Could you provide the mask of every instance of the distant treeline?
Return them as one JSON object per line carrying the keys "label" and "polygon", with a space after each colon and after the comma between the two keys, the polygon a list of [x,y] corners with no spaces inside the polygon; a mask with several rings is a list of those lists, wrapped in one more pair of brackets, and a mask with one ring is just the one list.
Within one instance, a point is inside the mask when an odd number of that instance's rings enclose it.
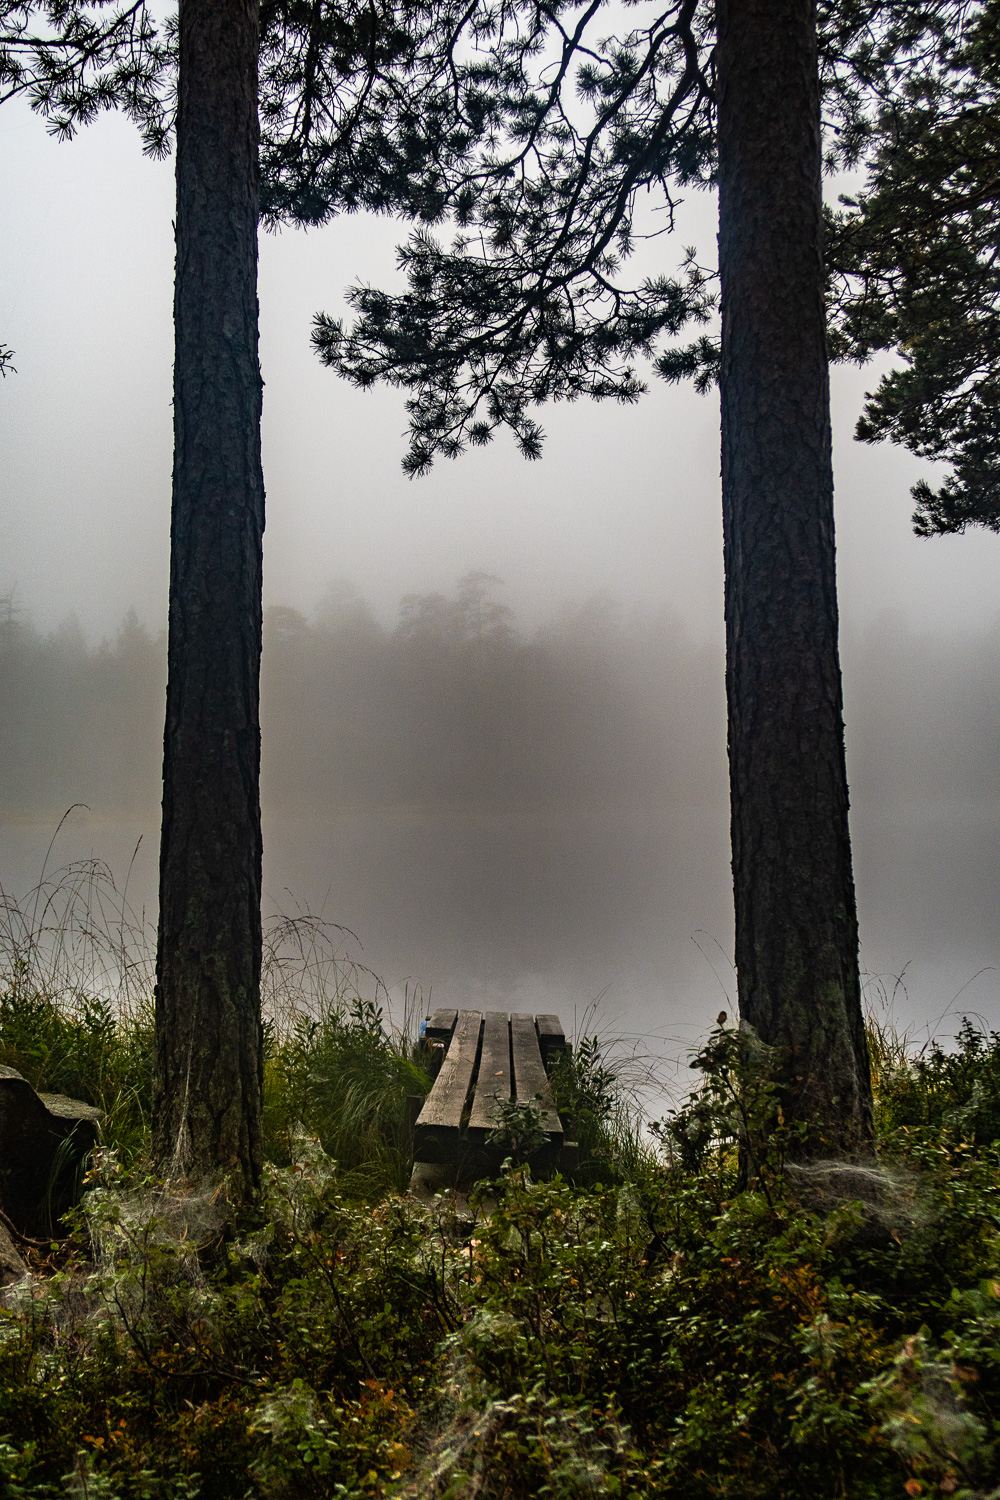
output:
{"label": "distant treeline", "polygon": [[[453,596],[430,594],[403,598],[396,627],[383,626],[349,585],[331,588],[312,618],[284,606],[266,612],[262,691],[264,804],[272,812],[298,813],[354,805],[652,805],[705,803],[725,797],[725,716],[721,655],[716,648],[693,643],[671,614],[632,619],[608,599],[594,599],[528,634],[500,598],[500,580],[478,572],[461,579]],[[153,807],[158,803],[166,644],[130,614],[113,639],[94,646],[71,624],[43,635],[8,601],[0,610],[0,806],[7,812],[59,812],[76,800],[102,812]],[[1000,793],[1000,658],[996,630],[970,640],[921,640],[904,626],[882,626],[845,645],[849,755],[855,803],[961,796],[994,800]]]}
{"label": "distant treeline", "polygon": [[[716,653],[691,645],[671,618],[627,622],[609,600],[593,600],[527,637],[498,596],[499,580],[478,572],[461,580],[454,595],[412,595],[401,600],[398,625],[385,628],[348,584],[331,588],[312,619],[289,607],[266,611],[262,683],[263,801],[268,810],[289,812],[343,805],[536,802],[554,804],[714,798],[724,771],[724,706]],[[71,625],[44,636],[8,603],[0,618],[0,804],[9,810],[58,809],[79,799],[101,810],[147,807],[158,802],[166,640],[147,631],[131,613],[113,639],[94,647]]]}
{"label": "distant treeline", "polygon": [[498,580],[472,573],[460,582],[455,596],[424,595],[404,597],[395,629],[383,630],[352,590],[331,591],[312,624],[290,609],[268,611],[263,672],[264,800],[270,807],[352,802],[453,803],[535,802],[543,804],[643,801],[664,796],[714,797],[724,766],[724,704],[713,654],[693,648],[669,620],[625,624],[609,601],[594,601],[526,638],[497,596]]}
{"label": "distant treeline", "polygon": [[103,809],[142,807],[158,801],[166,670],[166,636],[153,636],[130,611],[114,639],[93,647],[78,627],[67,623],[51,634],[40,634],[10,600],[0,602],[0,804],[5,810],[46,811],[58,816],[73,802],[84,802]]}

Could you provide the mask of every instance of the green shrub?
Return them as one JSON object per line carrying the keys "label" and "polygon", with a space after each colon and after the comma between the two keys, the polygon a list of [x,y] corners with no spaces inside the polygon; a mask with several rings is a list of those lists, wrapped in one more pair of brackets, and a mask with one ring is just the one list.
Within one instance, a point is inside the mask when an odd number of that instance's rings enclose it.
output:
{"label": "green shrub", "polygon": [[969,1019],[964,1017],[952,1051],[946,1051],[934,1040],[925,1052],[913,1058],[902,1057],[884,1073],[878,1095],[880,1126],[884,1133],[901,1126],[942,1128],[982,1148],[1000,1140],[1000,1034],[980,1032]]}
{"label": "green shrub", "polygon": [[[83,1211],[88,1233],[62,1266],[0,1321],[0,1469],[8,1495],[62,1493],[241,1500],[258,1497],[418,1497],[575,1500],[582,1496],[767,1497],[774,1500],[898,1500],[900,1494],[983,1497],[998,1483],[997,1414],[1000,1410],[1000,1167],[993,1153],[910,1126],[896,1129],[880,1162],[840,1173],[838,1163],[784,1168],[768,1055],[719,1030],[701,1052],[702,1084],[664,1128],[658,1161],[648,1151],[632,1178],[581,1187],[512,1170],[464,1207],[445,1196],[429,1206],[391,1193],[366,1202],[313,1135],[288,1132],[289,1165],[271,1165],[255,1216],[234,1224],[211,1194],[169,1194],[101,1167]],[[337,1023],[359,1049],[375,1020],[362,1012]]]}
{"label": "green shrub", "polygon": [[152,1094],[153,1030],[151,1007],[122,1017],[108,1000],[85,997],[67,1000],[12,988],[0,991],[0,1063],[15,1068],[41,1093],[64,1094],[96,1106],[104,1112],[102,1127],[104,1139],[129,1161],[140,1158],[148,1149]]}
{"label": "green shrub", "polygon": [[271,1159],[283,1164],[291,1160],[293,1136],[303,1131],[318,1138],[326,1152],[337,1161],[343,1180],[366,1197],[378,1197],[390,1190],[403,1191],[408,1185],[412,1164],[411,1126],[415,1115],[410,1099],[422,1099],[432,1085],[429,1072],[412,1057],[408,1038],[387,1028],[381,1007],[356,995],[325,1005],[318,1016],[295,1015],[285,1040],[271,1042],[266,1054],[264,1111],[266,1149]]}

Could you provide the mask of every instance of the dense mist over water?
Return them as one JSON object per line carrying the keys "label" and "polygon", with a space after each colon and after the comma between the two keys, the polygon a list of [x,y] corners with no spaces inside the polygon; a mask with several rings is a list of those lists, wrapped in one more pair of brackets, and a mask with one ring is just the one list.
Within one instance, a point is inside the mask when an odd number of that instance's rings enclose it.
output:
{"label": "dense mist over water", "polygon": [[[542,626],[527,632],[506,605],[500,580],[472,572],[449,593],[407,595],[394,625],[382,623],[350,584],[331,587],[311,614],[276,606],[266,614],[262,693],[265,884],[269,908],[307,906],[352,929],[367,961],[393,987],[415,982],[439,1000],[480,1000],[559,1010],[568,1022],[601,995],[609,1025],[659,1036],[679,1051],[733,994],[723,663],[717,647],[693,642],[671,613],[632,613],[606,596],[555,612]],[[910,962],[897,1010],[903,1022],[933,1023],[970,979],[959,1005],[1000,1026],[997,973],[974,974],[997,962],[1000,844],[1000,629],[927,639],[888,617],[844,644],[848,753],[865,966],[888,981]],[[95,645],[69,624],[47,635],[9,601],[0,613],[0,879],[15,892],[33,883],[58,818],[72,802],[86,802],[64,825],[49,864],[93,853],[108,859],[122,880],[138,836],[144,839],[129,878],[133,902],[154,908],[165,643],[130,615],[113,638]]]}

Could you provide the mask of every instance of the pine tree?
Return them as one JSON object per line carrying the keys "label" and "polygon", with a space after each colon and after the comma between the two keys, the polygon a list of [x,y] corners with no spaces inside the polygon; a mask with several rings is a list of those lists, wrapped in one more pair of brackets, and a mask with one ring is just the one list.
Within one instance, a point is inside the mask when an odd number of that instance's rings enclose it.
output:
{"label": "pine tree", "polygon": [[261,646],[264,491],[260,451],[261,386],[257,317],[258,130],[257,117],[258,0],[181,0],[179,16],[173,484],[167,686],[156,999],[157,1062],[153,1151],[159,1163],[198,1177],[221,1167],[239,1189],[255,1187],[262,1165],[261,1116],[262,1064],[260,1001],[262,844],[259,799],[259,670]]}
{"label": "pine tree", "polygon": [[100,5],[71,0],[4,0],[0,12],[0,81],[9,96],[24,95],[64,137],[104,108],[123,107],[140,125],[149,151],[167,150],[173,129],[171,88],[176,80],[177,179],[174,408],[175,440],[156,1006],[157,1057],[153,1153],[162,1169],[195,1178],[225,1172],[237,1194],[253,1193],[261,1171],[261,876],[259,684],[264,493],[260,457],[261,382],[258,362],[257,221],[318,223],[345,207],[396,208],[417,217],[438,211],[438,165],[465,144],[446,107],[457,23],[448,5],[402,0],[399,5],[300,4],[295,0],[181,0],[178,29],[160,34],[141,5],[108,18]]}
{"label": "pine tree", "polygon": [[[531,409],[543,399],[588,396],[634,401],[643,389],[633,361],[653,356],[663,377],[721,385],[729,727],[737,970],[741,1014],[783,1057],[786,1108],[812,1127],[812,1149],[862,1150],[871,1128],[871,1092],[862,1013],[838,656],[822,230],[820,100],[839,133],[832,147],[840,161],[857,161],[871,142],[879,112],[900,82],[934,73],[945,5],[828,5],[817,22],[814,0],[720,0],[716,12],[680,0],[623,38],[597,47],[586,30],[593,8],[573,24],[564,5],[495,45],[475,75],[495,114],[495,140],[453,184],[452,208],[464,233],[448,250],[423,232],[401,252],[410,290],[395,298],[370,287],[354,291],[354,328],[319,314],[313,334],[320,357],[362,386],[382,378],[408,389],[412,437],[407,466],[414,474],[509,426],[528,457],[538,456],[542,436]],[[720,185],[720,286],[690,251],[677,275],[626,281],[637,194],[654,189],[670,223],[676,191],[712,183]],[[687,344],[663,343],[713,312],[721,295],[722,344],[706,332]],[[592,106],[588,121],[565,99],[576,58],[576,94]],[[559,65],[531,74],[546,39]]]}
{"label": "pine tree", "polygon": [[716,75],[722,329],[720,373],[729,746],[737,968],[741,1014],[768,1043],[780,1047],[785,1069],[785,1109],[840,1149],[859,1149],[871,1130],[871,1088],[861,1003],[856,908],[851,859],[838,640],[829,387],[823,290],[820,102],[814,0],[719,0]]}

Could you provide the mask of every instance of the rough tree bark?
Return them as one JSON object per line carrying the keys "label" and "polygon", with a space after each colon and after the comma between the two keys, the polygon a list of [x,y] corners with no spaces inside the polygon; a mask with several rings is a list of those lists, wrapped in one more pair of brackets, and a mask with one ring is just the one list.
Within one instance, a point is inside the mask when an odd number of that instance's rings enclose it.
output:
{"label": "rough tree bark", "polygon": [[256,0],[181,0],[177,156],[174,415],[175,423],[167,696],[156,1001],[156,1079],[154,1150],[161,1169],[195,1178],[221,1171],[229,1175],[238,1194],[254,1191],[261,1168],[260,886],[261,880],[259,682],[264,494],[260,452],[261,381],[258,358],[257,253],[257,90],[258,8]]}
{"label": "rough tree bark", "polygon": [[814,1144],[847,1151],[862,1148],[871,1130],[871,1087],[861,1008],[857,922],[850,847],[838,640],[828,368],[823,297],[820,117],[814,0],[718,0],[717,76],[721,286],[723,313],[721,388],[729,746],[738,984],[741,1013],[763,1040],[782,1049],[788,1107],[815,1126]]}

